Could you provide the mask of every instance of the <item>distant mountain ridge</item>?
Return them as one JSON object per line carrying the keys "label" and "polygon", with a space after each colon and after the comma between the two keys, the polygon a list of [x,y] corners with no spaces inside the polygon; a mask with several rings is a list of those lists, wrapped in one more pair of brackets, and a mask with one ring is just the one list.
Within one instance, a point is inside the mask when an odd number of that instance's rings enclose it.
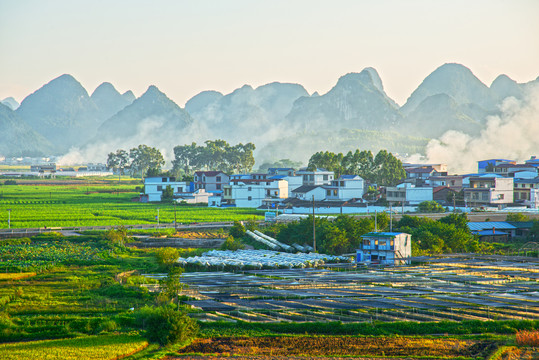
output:
{"label": "distant mountain ridge", "polygon": [[[110,82],[99,85],[90,96],[75,78],[67,74],[58,77],[25,98],[13,114],[3,109],[0,115],[4,128],[19,129],[13,132],[15,143],[22,144],[20,129],[25,127],[41,136],[34,150],[46,154],[63,154],[73,147],[86,150],[87,161],[102,161],[107,152],[144,143],[158,147],[167,153],[170,160],[173,146],[213,139],[223,139],[232,143],[253,142],[257,147],[255,154],[257,161],[276,160],[283,156],[296,160],[305,160],[313,149],[320,150],[346,151],[351,146],[363,148],[380,146],[394,152],[414,151],[431,138],[439,137],[448,130],[458,130],[474,136],[484,129],[488,115],[498,115],[501,102],[509,96],[523,100],[532,87],[539,86],[539,78],[524,84],[519,84],[505,75],[498,76],[489,87],[480,81],[471,70],[460,64],[448,63],[439,67],[426,77],[401,108],[385,92],[381,78],[374,68],[366,68],[358,73],[350,73],[340,77],[333,88],[324,94],[309,94],[301,84],[273,82],[256,88],[246,85],[228,94],[210,90],[201,92],[187,101],[184,110],[153,85],[138,100],[130,90],[121,95]],[[19,154],[21,149],[0,148],[0,155]],[[385,139],[385,146],[374,138]]]}

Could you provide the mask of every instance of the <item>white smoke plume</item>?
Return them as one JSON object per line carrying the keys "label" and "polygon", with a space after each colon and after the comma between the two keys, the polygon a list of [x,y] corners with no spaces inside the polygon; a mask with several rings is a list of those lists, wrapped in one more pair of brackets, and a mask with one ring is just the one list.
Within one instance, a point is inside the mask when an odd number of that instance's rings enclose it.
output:
{"label": "white smoke plume", "polygon": [[429,163],[446,163],[451,173],[477,172],[477,161],[495,158],[509,159],[521,161],[539,153],[539,87],[531,88],[525,100],[519,101],[512,97],[506,98],[500,106],[501,115],[492,116],[487,119],[487,125],[477,138],[457,131],[448,131],[438,139],[431,140],[427,146],[425,160]]}

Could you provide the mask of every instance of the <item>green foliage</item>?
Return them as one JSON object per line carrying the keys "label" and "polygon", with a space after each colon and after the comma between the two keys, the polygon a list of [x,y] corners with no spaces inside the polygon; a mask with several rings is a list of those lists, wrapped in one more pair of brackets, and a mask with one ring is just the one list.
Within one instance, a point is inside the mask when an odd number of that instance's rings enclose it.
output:
{"label": "green foliage", "polygon": [[114,229],[110,229],[106,231],[103,237],[107,240],[114,244],[123,246],[127,238],[127,229],[123,226],[118,226],[118,227]]}
{"label": "green foliage", "polygon": [[[371,231],[374,229],[374,220],[369,218],[364,218],[356,219],[353,217],[345,215],[339,215],[333,222],[323,218],[316,218],[316,236],[317,250],[322,253],[333,254],[341,254],[355,251],[359,245],[362,235]],[[301,245],[306,243],[312,246],[313,232],[313,219],[311,215],[309,217],[296,222],[284,224],[275,224],[264,231],[272,235],[282,242],[289,245],[296,243]]]}
{"label": "green foliage", "polygon": [[[155,223],[156,208],[160,207],[160,218],[163,223],[172,223],[174,219],[174,204],[168,203],[152,204],[133,202],[131,198],[139,196],[132,184],[124,185],[117,185],[117,179],[106,183],[92,184],[88,185],[84,182],[62,185],[39,186],[31,185],[20,185],[3,187],[0,202],[0,228],[7,228],[7,209],[11,209],[11,228],[66,227],[89,226],[111,226]],[[255,216],[257,220],[263,219],[263,211],[245,208],[231,208],[223,209],[186,205],[177,207],[177,223],[242,220]]]}
{"label": "green foliage", "polygon": [[196,321],[187,316],[185,312],[178,311],[168,306],[154,308],[146,306],[137,311],[136,316],[136,321],[143,330],[146,330],[146,336],[149,341],[158,343],[164,346],[171,345],[175,343],[187,341],[195,337],[198,331],[198,326]]}
{"label": "green foliage", "polygon": [[471,252],[486,253],[490,253],[495,250],[491,244],[481,243],[471,233],[467,225],[467,221],[466,214],[451,214],[437,221],[424,217],[412,217],[405,214],[396,225],[396,228],[403,232],[412,234],[412,256],[446,253]]}
{"label": "green foliage", "polygon": [[171,202],[173,199],[174,193],[173,188],[169,185],[168,184],[164,190],[163,189],[161,200],[163,202]]}
{"label": "green foliage", "polygon": [[297,161],[293,161],[289,159],[282,159],[277,161],[271,162],[266,162],[259,166],[258,171],[261,172],[267,172],[269,168],[288,168],[299,169],[302,165],[302,163]]}
{"label": "green foliage", "polygon": [[234,251],[245,248],[244,244],[239,240],[234,238],[233,236],[229,236],[221,246],[221,250],[229,250]]}
{"label": "green foliage", "polygon": [[232,237],[237,238],[241,238],[245,236],[246,231],[245,227],[242,223],[238,221],[234,221],[234,223],[232,227],[230,228],[229,233]]}
{"label": "green foliage", "polygon": [[161,280],[160,283],[161,294],[162,294],[165,301],[172,300],[176,303],[178,311],[180,307],[179,294],[184,287],[180,280],[181,276],[183,272],[183,269],[179,267],[170,267],[167,277]]}
{"label": "green foliage", "polygon": [[240,143],[236,145],[232,146],[223,140],[214,140],[216,141],[207,140],[204,146],[197,146],[194,142],[190,145],[176,146],[174,149],[175,158],[173,161],[173,173],[182,170],[188,175],[192,169],[203,169],[218,170],[229,173],[232,172],[250,172],[255,162],[253,152],[255,149],[255,145],[251,143],[244,144]]}
{"label": "green foliage", "polygon": [[525,222],[530,220],[530,218],[526,215],[522,213],[508,213],[506,219],[506,221],[517,222]]}
{"label": "green foliage", "polygon": [[17,185],[17,182],[14,180],[6,180],[5,182],[4,180],[4,185]]}
{"label": "green foliage", "polygon": [[445,208],[435,201],[424,201],[419,204],[417,208],[418,212],[423,213],[441,213],[445,212]]}
{"label": "green foliage", "polygon": [[513,334],[520,330],[531,330],[539,328],[539,320],[480,321],[476,320],[466,320],[459,322],[450,321],[432,322],[417,322],[413,321],[401,322],[348,323],[335,322],[287,323],[262,323],[238,321],[233,323],[229,322],[207,322],[201,323],[200,335],[204,337],[239,336],[251,336],[295,334],[326,335],[349,335],[354,336],[361,335],[368,336],[391,335],[425,335],[448,334],[458,335],[473,334]]}
{"label": "green foliage", "polygon": [[145,145],[140,145],[136,148],[132,148],[129,152],[129,156],[132,160],[130,166],[132,174],[138,173],[142,174],[146,173],[149,169],[154,169],[160,171],[161,167],[166,163],[160,151],[156,148]]}
{"label": "green foliage", "polygon": [[157,250],[155,254],[158,263],[166,268],[169,268],[173,266],[180,256],[180,252],[178,249],[169,247],[165,247]]}
{"label": "green foliage", "polygon": [[405,172],[401,161],[385,150],[380,150],[374,157],[371,151],[359,151],[358,148],[355,152],[349,151],[345,156],[341,153],[336,154],[328,151],[322,152],[318,152],[312,155],[309,161],[308,167],[311,171],[317,168],[324,168],[330,171],[334,171],[337,177],[344,174],[357,175],[370,182],[385,186],[393,186],[405,177]]}
{"label": "green foliage", "polygon": [[26,238],[18,238],[10,239],[0,240],[0,246],[13,245],[21,245],[30,244],[31,242],[31,240],[30,239],[25,237]]}

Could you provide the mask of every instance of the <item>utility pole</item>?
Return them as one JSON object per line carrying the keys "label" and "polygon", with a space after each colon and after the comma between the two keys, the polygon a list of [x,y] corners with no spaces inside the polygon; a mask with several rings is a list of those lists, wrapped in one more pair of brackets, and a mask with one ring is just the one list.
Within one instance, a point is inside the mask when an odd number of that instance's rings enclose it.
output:
{"label": "utility pole", "polygon": [[392,208],[392,204],[391,202],[389,203],[390,207],[390,232],[392,232],[392,213],[393,215]]}
{"label": "utility pole", "polygon": [[312,198],[313,210],[313,244],[314,252],[316,252],[316,237],[315,220],[315,199],[313,194]]}
{"label": "utility pole", "polygon": [[10,217],[11,209],[8,209],[8,229],[10,229]]}
{"label": "utility pole", "polygon": [[176,208],[177,202],[174,200],[173,199],[174,205],[174,221],[175,231],[177,231],[177,219]]}
{"label": "utility pole", "polygon": [[159,208],[157,208],[157,225],[159,226],[160,219],[159,218]]}

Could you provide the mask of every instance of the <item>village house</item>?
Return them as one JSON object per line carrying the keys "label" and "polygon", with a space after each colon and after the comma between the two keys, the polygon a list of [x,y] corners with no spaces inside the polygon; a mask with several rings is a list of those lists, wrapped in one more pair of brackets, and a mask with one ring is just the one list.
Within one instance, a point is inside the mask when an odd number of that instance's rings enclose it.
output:
{"label": "village house", "polygon": [[302,168],[296,172],[296,175],[302,176],[302,181],[303,185],[312,185],[310,186],[319,185],[330,185],[334,178],[334,172],[319,168],[313,171],[311,171],[306,168]]}
{"label": "village house", "polygon": [[231,181],[231,184],[223,186],[223,195],[220,204],[221,205],[225,204],[230,206],[256,208],[261,206],[266,201],[281,201],[288,198],[288,186],[287,182],[283,180],[257,179],[245,180]]}
{"label": "village house", "polygon": [[410,259],[411,255],[411,235],[406,233],[396,232],[371,232],[361,236],[360,248],[356,250],[356,261],[374,264],[389,265],[406,265],[411,263]]}
{"label": "village house", "polygon": [[229,184],[229,175],[221,171],[196,171],[194,175],[194,181],[195,189],[204,189],[208,192],[215,193],[221,193],[223,189],[223,186]]}
{"label": "village house", "polygon": [[351,199],[361,199],[364,193],[364,180],[360,176],[356,175],[341,175],[338,180],[333,180],[329,186],[324,186],[326,193],[325,200],[336,200],[347,201]]}
{"label": "village house", "polygon": [[506,178],[499,176],[494,175],[490,176],[469,177],[469,188],[464,188],[464,199],[467,204],[471,206],[504,206],[513,203],[513,178]]}
{"label": "village house", "polygon": [[191,182],[177,182],[175,177],[148,177],[144,179],[144,194],[141,198],[142,202],[149,201],[147,202],[161,201],[162,195],[167,186],[170,186],[172,189],[174,194],[181,193],[192,192],[193,188]]}
{"label": "village house", "polygon": [[424,201],[433,201],[433,187],[418,187],[413,184],[409,183],[402,183],[394,187],[386,187],[386,200],[391,203],[402,203],[408,205],[416,205]]}
{"label": "village house", "polygon": [[292,191],[292,197],[297,198],[301,200],[312,201],[314,196],[314,201],[320,201],[326,199],[326,191],[323,186],[319,185],[303,185],[298,188]]}

